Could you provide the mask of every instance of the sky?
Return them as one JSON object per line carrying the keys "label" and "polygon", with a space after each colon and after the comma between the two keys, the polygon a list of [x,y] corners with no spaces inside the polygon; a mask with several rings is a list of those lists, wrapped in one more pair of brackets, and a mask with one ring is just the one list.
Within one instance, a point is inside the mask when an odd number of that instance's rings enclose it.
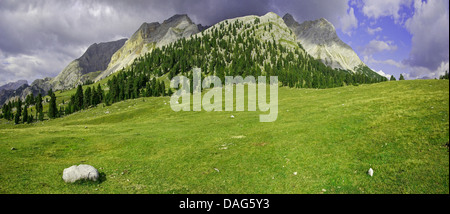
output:
{"label": "sky", "polygon": [[340,38],[352,47],[364,63],[375,71],[387,76],[394,75],[397,79],[401,73],[408,79],[435,78],[443,74],[449,67],[449,0],[287,0],[127,0],[85,0],[81,1],[71,0],[23,0],[19,1],[9,0],[0,0],[0,85],[25,78],[29,83],[39,78],[54,77],[66,67],[73,60],[80,57],[91,44],[118,40],[122,38],[129,38],[143,22],[161,22],[176,14],[187,14],[197,24],[212,25],[225,19],[248,15],[263,15],[269,12],[275,12],[281,17],[288,12],[299,22],[325,18],[334,25]]}

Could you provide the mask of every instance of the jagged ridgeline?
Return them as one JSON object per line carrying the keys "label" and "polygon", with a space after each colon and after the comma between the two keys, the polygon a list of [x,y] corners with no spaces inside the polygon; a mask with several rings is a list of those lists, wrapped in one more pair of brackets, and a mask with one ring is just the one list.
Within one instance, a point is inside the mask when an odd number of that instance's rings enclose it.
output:
{"label": "jagged ridgeline", "polygon": [[[132,64],[116,73],[107,71],[104,76],[115,73],[107,78],[108,89],[104,92],[101,87],[95,88],[88,87],[83,93],[80,84],[76,94],[72,96],[63,114],[70,114],[74,112],[103,102],[108,105],[123,100],[141,97],[160,96],[170,95],[172,91],[167,86],[172,77],[183,74],[192,80],[192,69],[196,67],[201,68],[203,78],[210,75],[218,76],[224,84],[225,76],[277,76],[282,86],[302,88],[328,88],[352,85],[374,83],[388,80],[373,71],[362,63],[352,70],[340,68],[333,68],[324,64],[324,60],[310,55],[308,51],[303,47],[299,38],[304,38],[297,32],[295,23],[289,28],[286,24],[286,20],[290,23],[288,17],[284,20],[274,13],[269,13],[263,16],[249,16],[226,20],[191,36],[178,39],[163,45],[150,43],[146,45],[152,49],[136,57]],[[188,16],[175,16],[179,18],[169,19],[178,21],[167,21],[165,25],[169,32],[182,31],[174,26]],[[312,42],[306,43],[311,46]]]}
{"label": "jagged ridgeline", "polygon": [[378,75],[368,75],[375,72],[362,69],[355,73],[345,70],[332,68],[326,65],[320,60],[315,59],[305,52],[301,44],[297,42],[295,34],[287,27],[279,16],[272,12],[262,17],[250,16],[223,21],[200,33],[187,38],[183,38],[154,50],[136,59],[130,67],[121,71],[126,77],[113,78],[110,84],[114,88],[122,84],[135,85],[134,90],[123,92],[124,96],[146,94],[145,89],[150,82],[145,80],[155,78],[168,80],[177,75],[183,75],[192,79],[192,69],[196,67],[201,68],[203,76],[216,75],[224,82],[225,76],[278,76],[280,81],[283,86],[302,88],[327,88],[338,87],[346,85],[366,83],[374,83],[388,80]]}

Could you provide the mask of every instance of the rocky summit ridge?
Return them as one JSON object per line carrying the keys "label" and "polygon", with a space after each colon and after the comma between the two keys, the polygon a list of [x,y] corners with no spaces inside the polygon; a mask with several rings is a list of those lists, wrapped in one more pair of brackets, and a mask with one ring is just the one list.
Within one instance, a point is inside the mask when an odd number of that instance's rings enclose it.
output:
{"label": "rocky summit ridge", "polygon": [[300,42],[308,54],[317,59],[321,59],[323,63],[333,68],[348,70],[354,72],[358,71],[358,68],[365,65],[351,47],[342,41],[337,35],[335,27],[329,21],[324,18],[322,18],[312,21],[306,21],[300,24],[295,20],[291,14],[286,14],[283,19],[288,27],[296,34],[298,42]]}
{"label": "rocky summit ridge", "polygon": [[156,47],[161,47],[182,38],[188,37],[199,32],[199,26],[193,23],[191,19],[185,14],[177,14],[166,20],[161,24],[157,22],[149,23],[143,23],[140,27],[120,49],[112,56],[111,61],[106,70],[102,72],[99,76],[95,78],[96,82],[132,64],[135,59],[142,55],[151,51]]}
{"label": "rocky summit ridge", "polygon": [[[24,99],[30,92],[35,96],[39,93],[46,94],[49,89],[58,90],[64,90],[73,88],[87,81],[98,81],[132,64],[136,58],[140,57],[158,47],[164,46],[183,38],[188,38],[193,35],[201,36],[200,32],[210,33],[211,27],[195,23],[185,14],[177,14],[162,22],[142,23],[138,30],[128,39],[123,39],[111,42],[99,43],[92,44],[80,58],[74,60],[55,77],[35,80],[31,85],[23,84],[13,90],[0,90],[0,106],[7,100],[18,98]],[[311,21],[306,21],[302,23],[297,22],[291,14],[287,14],[282,18],[271,12],[261,17],[254,16],[238,17],[217,23],[232,22],[237,19],[251,25],[257,17],[263,22],[272,22],[277,29],[274,33],[259,32],[261,40],[272,39],[282,43],[287,47],[300,43],[306,52],[313,57],[320,60],[325,64],[333,68],[346,70],[354,73],[364,69],[367,76],[376,74],[363,63],[350,46],[345,43],[338,37],[335,27],[330,22],[323,18]]]}

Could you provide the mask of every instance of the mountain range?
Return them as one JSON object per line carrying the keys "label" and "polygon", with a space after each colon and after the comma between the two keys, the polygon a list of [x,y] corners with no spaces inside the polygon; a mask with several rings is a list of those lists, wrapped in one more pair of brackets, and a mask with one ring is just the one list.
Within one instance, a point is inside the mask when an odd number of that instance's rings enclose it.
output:
{"label": "mountain range", "polygon": [[[143,23],[139,28],[128,40],[124,39],[91,45],[81,57],[71,62],[55,77],[35,80],[31,85],[23,82],[16,83],[15,87],[3,86],[4,90],[0,90],[0,106],[9,100],[19,98],[24,99],[30,92],[35,96],[39,93],[45,94],[50,89],[55,90],[67,90],[87,82],[96,82],[132,65],[134,61],[158,48],[171,44],[183,38],[189,39],[193,36],[201,36],[210,29],[227,22],[232,22],[236,19],[225,20],[211,27],[193,23],[187,14],[173,16],[162,23],[155,22],[151,23]],[[269,13],[261,17],[251,16],[235,18],[241,20],[270,19],[277,29],[273,31],[261,33],[259,39],[264,40],[275,40],[287,47],[292,47],[300,44],[305,52],[314,58],[319,60],[329,67],[354,73],[362,73],[368,76],[380,76],[364,64],[350,46],[346,44],[338,37],[334,26],[324,18],[312,21],[306,21],[300,24],[288,13],[282,18],[274,13]],[[249,20],[248,25],[252,24]]]}

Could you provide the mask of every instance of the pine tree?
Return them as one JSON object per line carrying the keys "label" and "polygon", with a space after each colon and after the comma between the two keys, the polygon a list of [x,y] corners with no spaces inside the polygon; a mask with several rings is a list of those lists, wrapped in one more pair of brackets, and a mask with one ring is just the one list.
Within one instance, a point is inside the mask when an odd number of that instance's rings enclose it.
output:
{"label": "pine tree", "polygon": [[25,124],[28,120],[28,106],[29,105],[25,104],[22,115],[22,123],[23,123]]}
{"label": "pine tree", "polygon": [[97,88],[97,91],[99,99],[99,103],[101,103],[104,98],[104,91],[102,89],[100,83]]}
{"label": "pine tree", "polygon": [[57,117],[58,116],[58,112],[56,102],[56,96],[51,89],[50,89],[48,93],[50,97],[49,110],[48,114],[49,118],[53,119]]}
{"label": "pine tree", "polygon": [[392,76],[391,74],[390,81],[396,81],[396,79],[393,74]]}
{"label": "pine tree", "polygon": [[74,102],[75,111],[78,111],[83,109],[84,103],[84,99],[83,90],[81,85],[78,85],[77,88],[77,90],[74,97]]}
{"label": "pine tree", "polygon": [[16,103],[16,114],[19,119],[18,119],[19,121],[22,113],[22,102],[20,98],[16,101],[15,105]]}
{"label": "pine tree", "polygon": [[91,107],[92,101],[92,92],[90,87],[89,87],[85,90],[84,95],[84,108],[89,108],[90,105]]}
{"label": "pine tree", "polygon": [[400,80],[405,80],[403,75],[401,73],[399,79]]}
{"label": "pine tree", "polygon": [[39,112],[39,118],[38,116],[39,120],[40,121],[44,121],[44,113],[43,112]]}
{"label": "pine tree", "polygon": [[36,105],[36,119],[38,118],[38,114],[42,112],[43,110],[42,99],[42,95],[40,92],[37,97],[35,103],[36,103],[35,107]]}
{"label": "pine tree", "polygon": [[20,122],[20,116],[18,112],[16,112],[16,115],[15,113],[14,118],[15,124],[19,124]]}

